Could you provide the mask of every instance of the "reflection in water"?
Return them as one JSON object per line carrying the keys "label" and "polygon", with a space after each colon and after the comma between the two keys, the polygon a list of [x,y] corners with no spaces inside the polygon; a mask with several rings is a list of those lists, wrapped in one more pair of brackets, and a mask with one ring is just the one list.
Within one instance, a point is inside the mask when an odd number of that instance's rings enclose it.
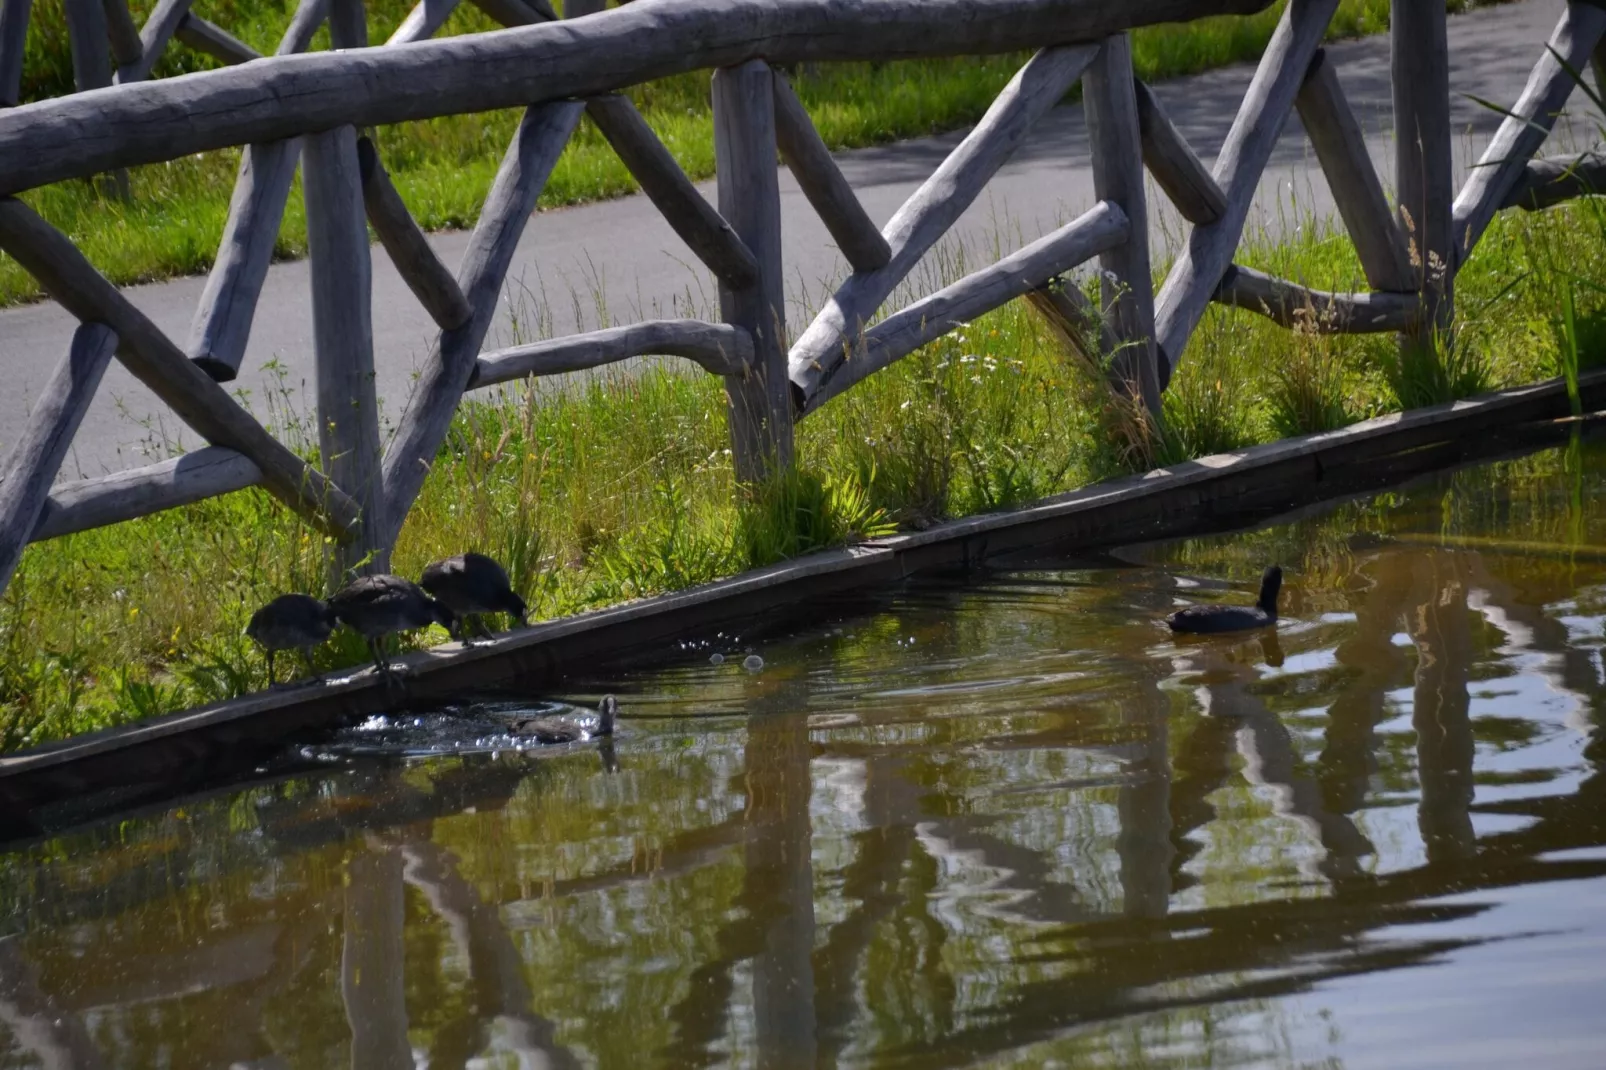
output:
{"label": "reflection in water", "polygon": [[[1424,1065],[1504,1064],[1514,1046],[1543,1043],[1548,1065],[1595,1065],[1606,986],[1606,666],[1606,560],[1568,549],[1606,536],[1598,450],[1586,447],[1439,478],[1420,488],[1243,535],[1131,550],[1150,567],[1079,569],[1051,561],[967,581],[933,580],[813,612],[810,626],[764,644],[762,673],[702,661],[573,684],[627,695],[620,736],[608,745],[508,751],[495,726],[533,704],[506,695],[308,745],[328,766],[12,849],[0,872],[0,1067],[394,1067],[1127,1065],[1389,1064],[1403,1041]],[[1160,623],[1182,599],[1242,597],[1271,559],[1289,566],[1286,617],[1275,633],[1178,641]],[[1186,578],[1236,578],[1231,593]],[[721,637],[731,653],[757,640]]]}

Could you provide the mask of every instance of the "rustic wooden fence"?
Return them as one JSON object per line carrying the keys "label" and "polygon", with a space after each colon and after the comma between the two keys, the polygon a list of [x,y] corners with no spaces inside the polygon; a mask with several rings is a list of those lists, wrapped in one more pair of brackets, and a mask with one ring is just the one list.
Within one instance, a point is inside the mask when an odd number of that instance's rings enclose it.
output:
{"label": "rustic wooden fence", "polygon": [[[79,79],[87,91],[0,112],[0,245],[82,323],[7,460],[0,485],[0,584],[8,581],[26,544],[260,485],[336,538],[340,567],[381,568],[467,390],[655,354],[683,356],[725,380],[736,474],[749,481],[790,462],[793,424],[866,378],[971,319],[1024,295],[1075,332],[1119,388],[1155,414],[1176,362],[1210,301],[1258,312],[1286,325],[1331,332],[1399,332],[1407,346],[1440,341],[1451,323],[1454,274],[1500,208],[1538,208],[1597,188],[1601,158],[1532,159],[1606,32],[1606,9],[1570,2],[1521,96],[1458,196],[1453,187],[1444,4],[1395,0],[1392,31],[1398,202],[1392,204],[1368,158],[1360,127],[1320,46],[1339,0],[1289,0],[1216,162],[1207,169],[1133,73],[1128,31],[1144,24],[1262,10],[1271,0],[647,0],[605,12],[599,0],[571,0],[561,21],[539,0],[474,0],[510,30],[430,42],[456,0],[422,0],[385,47],[365,48],[361,0],[303,0],[276,56],[262,59],[189,11],[190,0],[161,0],[136,41],[122,0],[67,0],[86,71],[103,38],[116,50],[117,85],[104,69]],[[719,280],[722,322],[656,321],[482,353],[515,246],[549,174],[583,114],[598,126],[674,229]],[[93,268],[74,245],[14,195],[42,185],[231,146],[245,147],[224,237],[185,347],[165,335]],[[867,217],[778,65],[1010,52],[1037,49],[971,132],[881,230]],[[877,321],[883,303],[1078,80],[1089,124],[1097,204],[1079,218],[1001,260]],[[237,373],[297,164],[302,168],[310,249],[321,471],[282,445],[219,386]],[[456,274],[439,261],[392,185],[364,127],[518,105],[526,109]],[[1359,254],[1370,293],[1322,293],[1233,264],[1253,194],[1291,109],[1297,108]],[[114,355],[211,445],[162,464],[51,486],[76,428]],[[374,388],[368,223],[439,330],[416,392],[387,446],[380,437]],[[790,167],[853,270],[810,324],[790,345],[784,310],[777,155]],[[620,89],[668,75],[709,67],[713,72],[718,206],[703,199]],[[1159,293],[1152,292],[1144,166],[1192,227]],[[145,81],[156,54],[173,37],[239,65],[172,79]],[[0,0],[0,90],[14,82],[30,0]],[[1102,308],[1095,310],[1062,276],[1096,256],[1103,273]],[[300,54],[325,19],[339,51]]]}

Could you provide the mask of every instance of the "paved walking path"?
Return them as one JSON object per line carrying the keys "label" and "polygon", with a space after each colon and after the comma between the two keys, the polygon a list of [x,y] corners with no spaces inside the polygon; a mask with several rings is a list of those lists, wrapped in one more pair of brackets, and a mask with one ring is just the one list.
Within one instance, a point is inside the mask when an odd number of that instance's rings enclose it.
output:
{"label": "paved walking path", "polygon": [[[538,214],[524,234],[489,346],[508,343],[513,312],[557,335],[596,326],[600,306],[615,323],[653,316],[686,314],[716,319],[717,293],[709,277],[646,199],[638,196]],[[1061,107],[1039,124],[1031,143],[1004,168],[952,233],[984,256],[1024,244],[1086,209],[1094,201],[1081,108]],[[1526,0],[1454,17],[1450,23],[1453,105],[1462,174],[1487,141],[1500,119],[1468,98],[1474,94],[1507,106],[1515,101],[1563,6],[1564,0]],[[152,423],[189,449],[205,444],[115,362],[62,471],[65,479],[148,463],[141,446]],[[240,379],[255,412],[264,412],[267,361],[281,364],[300,404],[308,404],[312,357],[309,275],[305,261],[274,266],[267,279]],[[0,312],[0,447],[8,446],[24,423],[30,404],[67,347],[74,322],[58,306],[47,303]],[[377,246],[374,251],[374,319],[378,384],[387,420],[400,414],[432,338],[431,324]],[[1291,118],[1261,185],[1250,227],[1284,235],[1308,217],[1333,215],[1328,192],[1295,116]],[[884,222],[964,135],[957,133],[841,154],[841,166],[876,222]],[[780,183],[793,334],[807,324],[804,304],[815,305],[847,271],[823,227],[784,168]],[[1254,70],[1239,66],[1162,84],[1154,88],[1172,118],[1207,162],[1214,159]],[[1385,183],[1392,174],[1387,35],[1330,47],[1348,96],[1361,118]],[[187,278],[129,289],[131,299],[182,345],[205,280]],[[1150,183],[1158,249],[1181,232],[1179,220]],[[468,239],[465,233],[445,233],[431,239],[447,264],[456,267]],[[1575,95],[1573,112],[1588,111],[1588,102]],[[1588,121],[1573,124],[1584,135],[1594,130]]]}

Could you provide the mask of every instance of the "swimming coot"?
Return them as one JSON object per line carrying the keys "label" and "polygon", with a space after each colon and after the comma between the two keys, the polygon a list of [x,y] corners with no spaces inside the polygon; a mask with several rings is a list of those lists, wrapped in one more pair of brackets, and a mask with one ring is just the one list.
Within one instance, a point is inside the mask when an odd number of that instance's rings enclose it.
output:
{"label": "swimming coot", "polygon": [[453,619],[450,611],[430,597],[417,585],[401,577],[389,574],[378,574],[359,578],[337,592],[329,601],[330,610],[337,618],[366,639],[379,671],[388,678],[392,676],[391,667],[383,652],[382,639],[391,634],[439,623],[449,628]]}
{"label": "swimming coot", "polygon": [[576,718],[561,715],[527,719],[515,723],[512,730],[517,735],[531,737],[544,744],[580,742],[595,738],[612,736],[617,714],[617,701],[613,695],[604,697],[598,707],[596,720]]}
{"label": "swimming coot", "polygon": [[1277,601],[1282,579],[1282,570],[1277,566],[1270,566],[1263,574],[1259,598],[1254,607],[1215,605],[1196,605],[1185,608],[1173,614],[1169,619],[1169,627],[1176,632],[1209,634],[1247,630],[1275,624],[1277,617]]}
{"label": "swimming coot", "polygon": [[294,649],[299,650],[314,681],[320,678],[312,662],[310,650],[328,639],[336,622],[331,608],[320,599],[304,594],[285,594],[275,599],[255,612],[244,633],[263,647],[266,652],[269,687],[275,686],[274,657],[278,650]]}
{"label": "swimming coot", "polygon": [[425,569],[421,578],[421,586],[453,615],[454,623],[448,629],[455,639],[465,639],[465,627],[471,620],[480,634],[487,638],[494,638],[478,615],[507,612],[523,626],[528,624],[526,603],[512,589],[506,572],[495,560],[483,554],[470,552],[433,563]]}

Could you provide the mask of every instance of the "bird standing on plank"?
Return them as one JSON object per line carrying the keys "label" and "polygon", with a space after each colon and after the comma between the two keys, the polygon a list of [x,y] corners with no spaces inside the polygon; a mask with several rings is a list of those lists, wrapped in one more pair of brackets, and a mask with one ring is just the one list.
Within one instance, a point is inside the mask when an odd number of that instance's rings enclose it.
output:
{"label": "bird standing on plank", "polygon": [[423,572],[420,585],[450,613],[455,622],[447,627],[453,637],[466,642],[466,628],[471,623],[479,634],[488,640],[495,638],[483,622],[482,615],[490,613],[508,613],[522,626],[528,626],[526,603],[511,587],[506,571],[493,559],[483,554],[469,552],[430,564]]}
{"label": "bird standing on plank", "polygon": [[388,679],[394,679],[394,673],[383,649],[383,640],[389,635],[438,623],[450,629],[453,619],[452,614],[417,585],[404,578],[389,574],[378,574],[358,578],[330,598],[329,606],[334,616],[366,639],[380,673]]}
{"label": "bird standing on plank", "polygon": [[321,679],[312,662],[310,650],[328,639],[336,623],[335,616],[329,605],[317,598],[305,594],[293,593],[280,596],[255,612],[244,632],[266,650],[269,688],[275,686],[274,659],[276,651],[288,649],[299,650],[313,679],[308,682],[317,682]]}

